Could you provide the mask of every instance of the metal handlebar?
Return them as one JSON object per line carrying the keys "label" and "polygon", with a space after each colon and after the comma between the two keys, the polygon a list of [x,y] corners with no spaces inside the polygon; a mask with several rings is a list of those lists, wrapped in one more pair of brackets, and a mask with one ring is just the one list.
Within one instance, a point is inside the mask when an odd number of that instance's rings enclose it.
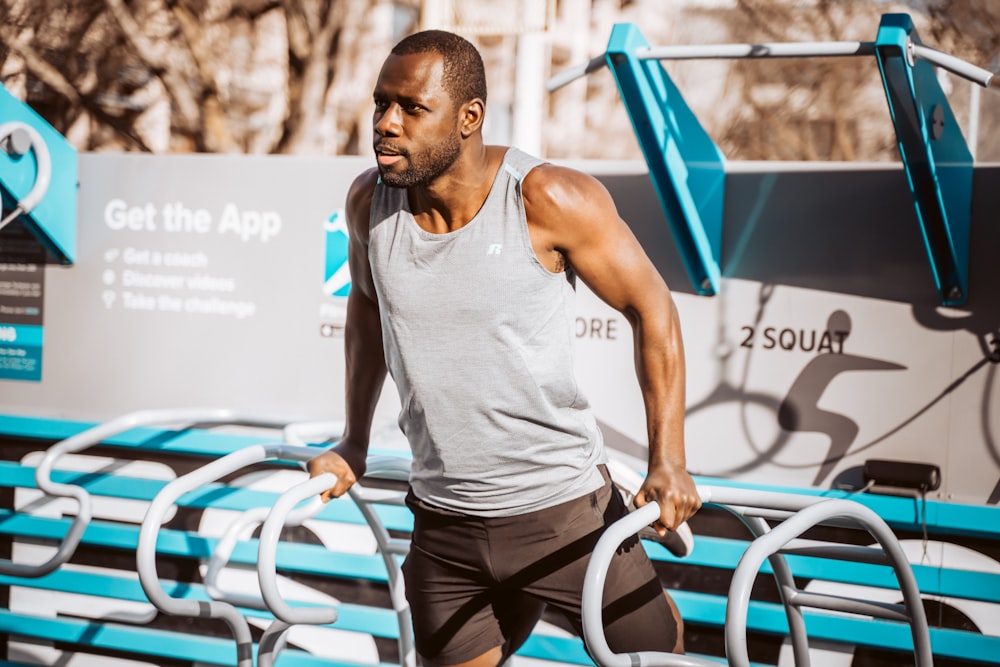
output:
{"label": "metal handlebar", "polygon": [[20,215],[29,213],[37,206],[48,190],[51,180],[51,158],[48,147],[40,133],[29,124],[19,121],[8,121],[0,125],[0,139],[6,152],[18,157],[27,151],[28,147],[21,146],[22,137],[27,139],[27,143],[34,152],[36,161],[36,172],[35,181],[30,191],[17,202],[13,210],[0,221],[0,230]]}
{"label": "metal handlebar", "polygon": [[237,667],[253,667],[252,638],[248,622],[234,605],[227,601],[213,600],[207,602],[174,598],[166,593],[160,583],[156,565],[156,549],[158,534],[167,513],[181,496],[246,466],[268,460],[281,459],[300,462],[315,457],[318,453],[316,448],[290,446],[282,444],[252,445],[228,454],[170,482],[155,497],[148,508],[140,529],[136,554],[137,570],[142,588],[151,603],[166,614],[202,618],[216,618],[225,621],[232,631],[237,645]]}
{"label": "metal handlebar", "polygon": [[0,573],[9,575],[33,578],[43,576],[53,571],[71,558],[92,518],[92,503],[90,494],[84,488],[77,485],[56,482],[51,479],[51,474],[58,458],[64,455],[77,453],[121,433],[138,427],[181,423],[190,424],[211,424],[228,423],[276,427],[283,426],[285,422],[238,413],[228,409],[195,408],[191,409],[171,409],[143,410],[129,413],[92,427],[56,443],[47,449],[35,472],[36,486],[50,496],[75,499],[78,509],[64,538],[54,555],[43,563],[32,565],[17,563],[6,559],[0,560]]}
{"label": "metal handlebar", "polygon": [[730,663],[739,667],[749,667],[746,627],[751,589],[757,574],[764,561],[784,548],[809,529],[835,518],[850,520],[874,537],[893,568],[903,596],[904,605],[879,605],[857,599],[806,593],[794,586],[786,587],[783,594],[787,605],[805,606],[855,614],[862,614],[904,621],[910,623],[916,666],[924,667],[932,666],[932,654],[926,616],[915,577],[906,555],[891,529],[873,510],[859,503],[844,499],[827,499],[803,509],[765,535],[752,542],[738,563],[731,583],[726,612],[726,652]]}
{"label": "metal handlebar", "polygon": [[[931,655],[927,623],[914,575],[904,552],[888,525],[869,508],[849,500],[726,487],[699,486],[698,491],[704,505],[712,505],[728,511],[743,521],[754,537],[736,569],[730,586],[726,622],[727,659],[736,667],[748,667],[746,628],[750,592],[757,572],[765,559],[770,562],[789,621],[789,628],[796,664],[809,665],[808,642],[801,607],[812,607],[910,621],[917,665],[930,665]],[[602,620],[602,599],[608,567],[619,545],[659,517],[659,508],[651,502],[610,525],[594,549],[585,576],[582,595],[582,624],[585,643],[596,663],[602,667],[707,667],[718,663],[696,657],[658,652],[614,653],[607,643]],[[797,588],[783,553],[797,551],[823,557],[844,558],[892,565],[904,597],[904,605],[881,605],[854,599],[805,593]],[[865,528],[877,540],[882,550],[816,542],[796,539],[806,530],[821,523]],[[763,517],[783,521],[772,530]]]}
{"label": "metal handlebar", "polygon": [[582,627],[587,649],[598,666],[606,667],[718,667],[717,663],[689,656],[649,651],[622,654],[614,653],[608,645],[604,630],[602,614],[602,599],[608,568],[617,549],[623,542],[659,518],[660,509],[656,503],[647,503],[609,526],[592,551],[589,564],[585,574],[582,592]]}
{"label": "metal handlebar", "polygon": [[286,603],[278,590],[276,571],[276,551],[278,539],[291,511],[302,501],[311,498],[308,509],[318,511],[322,506],[319,494],[335,485],[338,479],[336,475],[329,473],[324,473],[292,488],[284,493],[274,504],[263,524],[258,545],[258,578],[262,595],[267,607],[279,619],[289,624],[325,624],[334,623],[339,616],[334,608],[306,607],[293,608]]}
{"label": "metal handlebar", "polygon": [[[282,528],[294,520],[293,512],[304,514],[317,511],[322,505],[319,494],[335,485],[338,478],[331,473],[324,473],[308,480],[287,491],[276,501],[263,524],[258,544],[258,579],[262,595],[268,608],[282,624],[269,639],[266,653],[262,648],[258,659],[259,667],[269,667],[283,643],[283,634],[292,624],[324,624],[336,622],[337,613],[333,608],[307,607],[293,607],[285,602],[277,586],[277,546]],[[360,484],[354,484],[348,491],[371,529],[386,567],[389,592],[399,627],[399,647],[401,664],[407,667],[415,667],[416,656],[411,637],[411,621],[403,587],[402,574],[395,560],[396,556],[408,553],[408,541],[392,538],[371,504],[387,502],[387,498],[371,492]],[[366,463],[366,477],[397,481],[407,481],[410,471],[410,462],[400,457],[390,456],[371,456]],[[312,498],[305,507],[296,509],[299,503]]]}
{"label": "metal handlebar", "polygon": [[[780,57],[827,57],[873,55],[875,51],[875,42],[828,41],[824,42],[758,43],[740,43],[697,45],[682,45],[636,48],[635,57],[641,60],[733,59]],[[920,58],[984,87],[989,87],[995,74],[987,70],[935,49],[911,41],[907,44],[910,58]],[[607,54],[602,54],[585,63],[567,68],[547,80],[546,89],[552,92],[605,66]]]}

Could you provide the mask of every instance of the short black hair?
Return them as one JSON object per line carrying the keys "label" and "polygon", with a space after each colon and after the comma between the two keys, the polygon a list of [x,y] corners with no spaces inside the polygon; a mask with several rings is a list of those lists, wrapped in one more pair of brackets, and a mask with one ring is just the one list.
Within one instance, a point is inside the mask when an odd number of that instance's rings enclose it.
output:
{"label": "short black hair", "polygon": [[409,35],[396,44],[390,52],[394,55],[408,55],[432,52],[440,54],[443,59],[443,83],[456,104],[463,104],[479,97],[485,105],[487,94],[485,70],[480,53],[474,45],[459,35],[441,30],[426,30]]}

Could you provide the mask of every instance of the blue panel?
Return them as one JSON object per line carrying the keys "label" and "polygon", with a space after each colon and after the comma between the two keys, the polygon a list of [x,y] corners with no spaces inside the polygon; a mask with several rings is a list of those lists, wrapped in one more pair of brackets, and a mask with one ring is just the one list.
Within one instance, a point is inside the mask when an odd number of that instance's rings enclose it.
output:
{"label": "blue panel", "polygon": [[[39,134],[47,147],[51,162],[51,180],[43,197],[30,213],[21,217],[25,225],[60,264],[70,264],[75,260],[77,239],[77,152],[67,141],[30,107],[16,98],[0,84],[0,124],[15,121],[27,124]],[[0,188],[3,192],[4,209],[13,208],[13,200],[19,201],[31,191],[36,183],[38,163],[32,150],[17,158],[0,150]]]}
{"label": "blue panel", "polygon": [[968,289],[969,237],[972,194],[973,158],[931,64],[911,57],[908,50],[910,42],[921,44],[909,15],[903,14],[886,14],[882,18],[876,42],[876,55],[901,155],[934,278],[942,303],[949,305],[961,304],[966,300]]}
{"label": "blue panel", "polygon": [[649,169],[654,186],[693,285],[700,294],[716,294],[719,288],[725,172],[724,156],[702,127],[661,64],[654,60],[639,60],[635,50],[649,45],[634,24],[619,24],[613,28],[606,54],[609,67],[613,73]]}

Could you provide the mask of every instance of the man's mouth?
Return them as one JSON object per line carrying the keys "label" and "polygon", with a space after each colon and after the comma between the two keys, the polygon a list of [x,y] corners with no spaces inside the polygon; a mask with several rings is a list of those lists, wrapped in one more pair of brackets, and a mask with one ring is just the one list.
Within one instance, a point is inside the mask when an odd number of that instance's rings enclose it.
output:
{"label": "man's mouth", "polygon": [[376,146],[375,151],[378,164],[384,166],[392,165],[405,157],[405,152],[394,147],[382,145],[383,146]]}

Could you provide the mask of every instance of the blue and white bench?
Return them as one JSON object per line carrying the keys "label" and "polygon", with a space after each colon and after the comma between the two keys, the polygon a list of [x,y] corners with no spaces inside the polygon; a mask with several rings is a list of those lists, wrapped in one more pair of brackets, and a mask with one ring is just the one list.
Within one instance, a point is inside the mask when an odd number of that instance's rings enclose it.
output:
{"label": "blue and white bench", "polygon": [[[0,575],[1,659],[23,664],[109,665],[117,658],[150,663],[236,665],[236,645],[225,624],[203,620],[189,625],[161,614],[150,604],[135,571],[135,553],[140,541],[140,522],[153,500],[171,481],[237,450],[284,441],[280,429],[240,430],[200,426],[137,427],[107,436],[87,451],[97,457],[87,463],[82,453],[59,456],[50,473],[54,481],[78,486],[93,498],[94,512],[73,553],[50,573],[39,576],[11,573]],[[357,506],[346,500],[328,503],[310,521],[313,528],[297,528],[277,545],[274,569],[282,578],[283,598],[298,604],[335,608],[339,617],[332,626],[296,627],[280,657],[280,665],[399,664],[399,628],[389,592],[386,565]],[[1000,553],[1000,509],[873,494],[741,484],[719,479],[695,478],[700,486],[851,500],[871,509],[903,538],[922,597],[942,600],[976,626],[970,629],[935,627],[936,614],[930,614],[930,643],[935,658],[991,665],[1000,653],[1000,566],[990,554]],[[307,475],[296,463],[273,461],[240,476],[204,485],[177,499],[175,516],[160,530],[155,543],[156,559],[167,595],[205,604],[221,591],[258,593],[246,583],[257,580],[258,540],[250,534],[232,541],[226,567],[205,576],[227,528],[246,512],[272,507],[287,490],[306,480]],[[0,510],[0,542],[7,542],[20,562],[50,558],[71,528],[76,502],[61,507],[38,494],[35,476],[44,452],[96,425],[0,414],[0,450],[8,460],[0,461],[0,491],[9,499]],[[691,522],[698,536],[690,554],[680,559],[657,544],[645,543],[665,582],[729,579],[748,547],[750,535],[719,527],[710,505]],[[854,650],[885,650],[905,662],[913,647],[909,629],[891,621],[873,621],[820,611],[804,614],[811,653],[848,665]],[[887,603],[902,599],[891,567],[864,562],[839,562],[811,555],[791,554],[784,557],[797,583],[808,593],[858,589]],[[718,641],[689,642],[689,650],[721,663],[728,591],[693,585],[672,592],[690,633]],[[785,605],[763,584],[747,604],[746,635],[766,648],[749,651],[752,661],[771,665],[792,661]],[[518,655],[554,663],[593,664],[580,641],[549,625],[536,632]],[[395,539],[406,541],[412,520],[405,508],[388,503],[377,513]],[[269,609],[236,605],[253,630],[253,652],[274,616]],[[322,531],[346,535],[356,549],[336,548]],[[320,655],[333,636],[341,653]],[[920,563],[926,530],[929,557]],[[944,568],[935,559],[946,556]]]}

